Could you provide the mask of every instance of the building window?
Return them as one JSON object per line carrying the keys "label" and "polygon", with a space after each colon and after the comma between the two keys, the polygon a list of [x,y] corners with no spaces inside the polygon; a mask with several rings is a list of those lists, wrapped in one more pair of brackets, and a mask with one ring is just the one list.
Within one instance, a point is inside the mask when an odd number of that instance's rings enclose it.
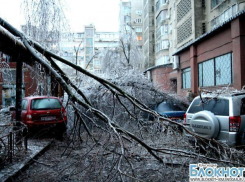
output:
{"label": "building window", "polygon": [[221,24],[225,21],[226,21],[231,17],[237,13],[236,6],[237,5],[233,5],[233,6],[224,11],[224,12],[215,18],[211,20],[211,28],[213,28]]}
{"label": "building window", "polygon": [[95,65],[101,65],[101,61],[97,59],[95,59],[94,62]]}
{"label": "building window", "polygon": [[199,64],[198,66],[199,70],[198,72],[199,74],[199,86],[203,87],[208,86],[214,86],[214,60],[212,59],[210,60],[209,60]]}
{"label": "building window", "polygon": [[225,0],[211,0],[211,7],[212,9],[216,6],[223,1]]}
{"label": "building window", "polygon": [[131,31],[131,27],[127,25],[126,24],[125,29],[128,33],[129,32]]}
{"label": "building window", "polygon": [[93,37],[93,29],[85,29],[86,36],[89,37]]}
{"label": "building window", "polygon": [[204,23],[202,23],[202,34],[205,34],[206,32],[206,24]]}
{"label": "building window", "polygon": [[124,22],[128,23],[129,22],[131,21],[131,17],[127,15],[125,16],[124,17]]}
{"label": "building window", "polygon": [[202,0],[202,7],[205,8],[206,7],[205,0]]}
{"label": "building window", "polygon": [[161,65],[168,64],[170,60],[168,55],[164,55],[166,56],[163,56],[156,60],[155,65],[156,66]]}
{"label": "building window", "polygon": [[164,49],[168,49],[169,47],[169,41],[167,40],[162,40],[156,44],[156,52],[158,52]]}
{"label": "building window", "polygon": [[135,27],[135,32],[142,32],[142,28],[141,27],[137,27],[136,29]]}
{"label": "building window", "polygon": [[156,45],[156,52],[158,52],[164,49],[168,49],[169,47],[169,41],[167,40],[163,40],[159,41]]}
{"label": "building window", "polygon": [[224,85],[233,83],[233,72],[232,53],[228,53],[228,54],[223,55],[209,60],[201,63],[198,66],[199,85],[200,87],[215,86]]}
{"label": "building window", "polygon": [[10,62],[11,60],[9,55],[7,55],[0,51],[0,61],[3,62]]}
{"label": "building window", "polygon": [[156,11],[158,11],[162,5],[167,3],[167,0],[158,0],[156,3]]}
{"label": "building window", "polygon": [[93,47],[93,39],[91,38],[86,38],[86,46],[91,47]]}
{"label": "building window", "polygon": [[136,14],[140,16],[142,15],[142,10],[136,10]]}
{"label": "building window", "polygon": [[142,36],[137,36],[137,40],[139,41],[142,41]]}
{"label": "building window", "polygon": [[142,19],[135,19],[135,21],[133,22],[138,23],[142,23]]}
{"label": "building window", "polygon": [[168,33],[168,24],[165,24],[161,26],[157,31],[157,37],[155,38],[159,39],[161,36],[169,34]]}
{"label": "building window", "polygon": [[130,14],[131,12],[131,8],[127,6],[125,6],[124,9],[124,14]]}
{"label": "building window", "polygon": [[6,107],[15,105],[16,97],[16,85],[11,84],[7,84],[5,85],[4,83],[2,90],[2,106],[3,108]]}
{"label": "building window", "polygon": [[90,55],[93,54],[93,48],[91,47],[86,47],[85,52],[86,55]]}
{"label": "building window", "polygon": [[182,88],[185,89],[191,88],[191,69],[189,68],[185,68],[187,69],[183,69],[182,72]]}
{"label": "building window", "polygon": [[158,16],[157,15],[156,22],[157,26],[159,26],[162,22],[163,21],[167,19],[168,14],[168,10],[164,9],[166,10],[162,10]]}

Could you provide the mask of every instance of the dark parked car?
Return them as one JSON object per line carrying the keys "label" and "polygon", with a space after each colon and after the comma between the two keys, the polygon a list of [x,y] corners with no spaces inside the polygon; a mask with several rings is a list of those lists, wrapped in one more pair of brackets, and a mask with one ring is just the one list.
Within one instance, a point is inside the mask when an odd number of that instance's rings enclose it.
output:
{"label": "dark parked car", "polygon": [[186,110],[185,112],[181,107],[176,104],[172,102],[167,102],[165,101],[155,106],[154,110],[158,113],[164,116],[165,117],[169,118],[178,122],[179,122],[183,121]]}
{"label": "dark parked car", "polygon": [[[26,97],[22,99],[21,108],[22,112],[21,113],[21,119],[24,124],[26,124],[29,129],[37,128],[43,126],[57,126],[60,130],[61,131],[65,131],[66,129],[67,119],[67,115],[65,109],[62,105],[62,103],[60,99],[56,97],[46,96],[33,96],[31,97]],[[15,119],[15,112],[14,111],[11,118]]]}

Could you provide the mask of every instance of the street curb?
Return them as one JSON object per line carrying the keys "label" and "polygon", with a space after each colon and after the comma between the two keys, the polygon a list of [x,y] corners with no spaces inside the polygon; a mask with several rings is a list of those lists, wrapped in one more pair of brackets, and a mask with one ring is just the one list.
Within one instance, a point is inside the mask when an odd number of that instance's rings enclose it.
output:
{"label": "street curb", "polygon": [[0,179],[1,182],[12,182],[14,179],[16,177],[22,172],[28,168],[32,163],[34,163],[33,159],[36,159],[40,156],[38,155],[45,153],[49,148],[53,142],[54,141],[51,141],[39,151],[31,155],[31,156],[24,160],[22,164],[20,164],[20,167],[12,172],[12,173],[7,176],[2,178],[3,179]]}

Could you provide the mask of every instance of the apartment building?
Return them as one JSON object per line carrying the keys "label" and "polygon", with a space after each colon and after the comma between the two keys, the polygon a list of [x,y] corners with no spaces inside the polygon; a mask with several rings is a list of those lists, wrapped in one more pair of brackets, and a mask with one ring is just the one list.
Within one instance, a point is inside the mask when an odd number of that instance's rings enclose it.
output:
{"label": "apartment building", "polygon": [[119,15],[120,23],[119,27],[120,31],[122,37],[136,36],[138,47],[141,51],[142,50],[143,44],[143,19],[144,21],[143,12],[143,7],[142,0],[121,0],[120,3],[120,13]]}
{"label": "apartment building", "polygon": [[60,55],[64,58],[70,61],[75,64],[80,66],[94,73],[102,73],[102,61],[99,57],[99,54],[104,51],[108,49],[113,48],[118,46],[119,38],[119,33],[117,32],[97,32],[95,26],[93,25],[89,25],[84,27],[84,32],[68,33],[64,33],[61,40],[60,45]]}
{"label": "apartment building", "polygon": [[130,30],[131,32],[131,2],[128,0],[122,0],[120,1],[120,5],[119,22],[119,26],[120,34],[122,35],[126,35]]}
{"label": "apartment building", "polygon": [[143,19],[144,17],[143,30],[143,43],[144,41],[143,48],[143,52],[145,57],[144,64],[145,62],[144,67],[147,68],[154,66],[155,47],[155,11],[154,0],[144,0],[143,3],[144,11]]}
{"label": "apartment building", "polygon": [[[147,54],[150,64],[144,66],[148,74],[148,78],[152,80],[154,84],[158,86],[160,89],[169,90],[172,85],[172,81],[169,85],[169,80],[168,75],[172,70],[172,59],[171,54],[176,48],[175,41],[176,43],[175,28],[176,24],[175,23],[175,16],[173,12],[175,12],[174,6],[176,2],[167,0],[155,0],[153,1],[149,0],[145,0],[145,7],[148,7],[148,12],[143,11],[147,13],[144,15],[147,20],[148,18],[147,14],[150,14],[149,18],[152,22],[154,21],[153,25],[150,29],[150,34],[146,29],[144,37],[147,37],[143,40],[147,43],[144,46],[144,50],[153,49]],[[148,37],[152,37],[152,41],[147,41]],[[144,27],[147,27],[147,22],[146,25],[144,23]],[[149,9],[150,5],[151,9]],[[147,52],[149,51],[144,51]]]}
{"label": "apartment building", "polygon": [[136,1],[131,1],[131,25],[132,29],[135,33],[136,34],[139,47],[142,49],[143,41],[143,7],[142,0],[134,0]]}

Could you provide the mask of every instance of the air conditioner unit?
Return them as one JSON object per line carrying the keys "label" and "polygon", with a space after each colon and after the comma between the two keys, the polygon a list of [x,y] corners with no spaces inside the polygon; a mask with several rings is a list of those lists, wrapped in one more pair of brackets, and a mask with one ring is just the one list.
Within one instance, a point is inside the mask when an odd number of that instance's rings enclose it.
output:
{"label": "air conditioner unit", "polygon": [[178,69],[179,67],[179,56],[173,56],[173,69]]}

